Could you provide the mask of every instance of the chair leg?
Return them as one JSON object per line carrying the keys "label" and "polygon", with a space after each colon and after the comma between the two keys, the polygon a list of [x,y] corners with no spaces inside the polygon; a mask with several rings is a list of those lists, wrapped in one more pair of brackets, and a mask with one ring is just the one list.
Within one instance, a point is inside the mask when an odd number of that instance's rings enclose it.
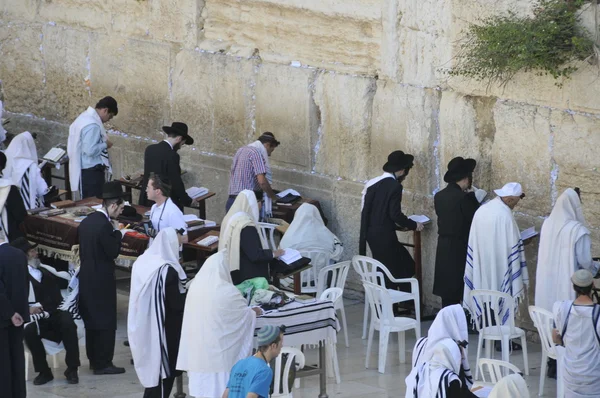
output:
{"label": "chair leg", "polygon": [[481,333],[479,335],[478,341],[477,352],[475,368],[475,379],[473,380],[479,380],[478,376],[479,374],[479,362],[481,357],[481,353],[483,342],[483,337]]}
{"label": "chair leg", "polygon": [[[507,335],[503,335],[502,337],[501,344],[501,350],[502,360],[510,363],[509,354],[510,356],[511,341]],[[503,377],[507,375],[506,369],[505,371],[504,369],[501,376]]]}
{"label": "chair leg", "polygon": [[385,367],[387,355],[387,351],[389,339],[389,330],[385,329],[380,330],[379,345],[379,352],[378,369],[379,373],[385,373]]}
{"label": "chair leg", "polygon": [[342,382],[341,381],[338,358],[337,353],[337,349],[335,344],[332,344],[331,351],[333,366],[334,374],[336,382],[336,384],[340,384]]}
{"label": "chair leg", "polygon": [[60,366],[58,366],[58,362],[57,355],[59,354],[54,354],[53,356],[52,354],[53,362],[53,368],[56,369]]}
{"label": "chair leg", "polygon": [[547,354],[544,348],[542,351],[541,367],[540,372],[539,391],[538,396],[543,396],[543,392],[545,381],[547,369]]}
{"label": "chair leg", "polygon": [[521,343],[523,356],[524,364],[524,372],[526,376],[529,376],[529,370],[528,357],[527,346],[526,337],[525,335],[521,337]]}
{"label": "chair leg", "polygon": [[346,317],[344,305],[342,300],[341,308],[340,306],[342,321],[342,325],[344,333],[345,342],[345,346],[349,348],[348,331]]}
{"label": "chair leg", "polygon": [[25,379],[26,381],[29,380],[29,359],[30,355],[28,351],[26,349],[25,354]]}
{"label": "chair leg", "polygon": [[406,362],[406,352],[405,337],[405,333],[403,330],[402,332],[398,332],[399,350],[399,360],[401,364],[407,363]]}
{"label": "chair leg", "polygon": [[371,324],[369,330],[367,348],[367,354],[365,360],[365,368],[369,369],[369,364],[371,352],[373,336],[374,332],[374,326],[375,325]]}
{"label": "chair leg", "polygon": [[369,314],[369,305],[368,298],[365,294],[364,312],[363,325],[363,332],[362,339],[365,339],[367,336],[367,325]]}

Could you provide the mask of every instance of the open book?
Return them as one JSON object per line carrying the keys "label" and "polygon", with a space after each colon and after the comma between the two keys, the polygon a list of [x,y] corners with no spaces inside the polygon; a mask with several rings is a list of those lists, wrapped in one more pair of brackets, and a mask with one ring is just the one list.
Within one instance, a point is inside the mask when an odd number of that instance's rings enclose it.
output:
{"label": "open book", "polygon": [[521,231],[521,240],[525,241],[526,240],[538,235],[538,233],[535,229],[535,227],[532,227]]}
{"label": "open book", "polygon": [[55,163],[59,161],[66,155],[66,151],[62,148],[54,147],[42,157],[44,159]]}
{"label": "open book", "polygon": [[193,199],[206,195],[209,191],[207,188],[203,187],[191,187],[186,190],[186,193]]}
{"label": "open book", "polygon": [[430,218],[424,215],[412,215],[408,217],[408,218],[416,222],[418,222],[424,224],[425,224],[431,221]]}
{"label": "open book", "polygon": [[284,250],[284,254],[278,259],[289,265],[301,259],[302,257],[299,251],[295,250],[295,249],[288,248]]}

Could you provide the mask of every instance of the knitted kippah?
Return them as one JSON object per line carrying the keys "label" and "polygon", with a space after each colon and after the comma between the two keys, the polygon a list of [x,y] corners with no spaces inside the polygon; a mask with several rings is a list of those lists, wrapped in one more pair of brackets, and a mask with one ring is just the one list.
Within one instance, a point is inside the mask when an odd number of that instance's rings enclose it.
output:
{"label": "knitted kippah", "polygon": [[258,345],[259,347],[263,346],[267,346],[273,343],[281,333],[281,328],[276,326],[270,325],[266,325],[261,328],[258,332],[257,336],[258,340]]}

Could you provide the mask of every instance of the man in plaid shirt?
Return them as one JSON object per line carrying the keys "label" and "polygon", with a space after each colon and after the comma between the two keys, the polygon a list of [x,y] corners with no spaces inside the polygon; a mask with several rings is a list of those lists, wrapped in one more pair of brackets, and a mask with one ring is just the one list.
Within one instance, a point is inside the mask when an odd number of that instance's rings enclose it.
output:
{"label": "man in plaid shirt", "polygon": [[276,195],[271,188],[271,170],[268,158],[276,147],[280,144],[271,132],[265,132],[254,142],[239,149],[234,156],[230,174],[229,191],[229,197],[226,204],[226,211],[228,211],[238,194],[242,191],[247,189],[259,193],[265,192],[272,200],[276,199]]}

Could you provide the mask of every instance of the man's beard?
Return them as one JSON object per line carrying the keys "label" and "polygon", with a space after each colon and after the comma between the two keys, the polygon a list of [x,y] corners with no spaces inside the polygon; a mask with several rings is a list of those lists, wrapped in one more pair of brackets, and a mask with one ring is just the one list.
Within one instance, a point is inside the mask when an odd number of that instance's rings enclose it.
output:
{"label": "man's beard", "polygon": [[28,264],[29,265],[35,268],[39,268],[41,262],[39,258],[31,258],[33,259],[29,259]]}
{"label": "man's beard", "polygon": [[178,152],[181,149],[182,145],[181,143],[178,143],[173,146],[174,151]]}

